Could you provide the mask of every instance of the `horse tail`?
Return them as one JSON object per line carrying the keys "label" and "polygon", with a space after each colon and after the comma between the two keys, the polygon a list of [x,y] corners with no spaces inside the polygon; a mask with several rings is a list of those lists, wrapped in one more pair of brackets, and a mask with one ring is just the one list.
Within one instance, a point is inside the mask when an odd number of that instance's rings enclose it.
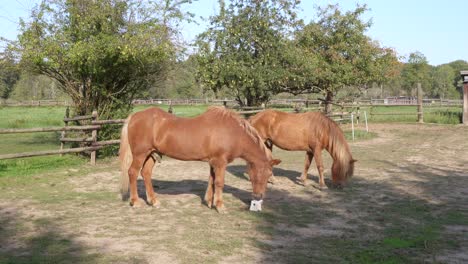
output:
{"label": "horse tail", "polygon": [[357,161],[352,158],[349,146],[340,127],[331,119],[327,118],[329,121],[329,131],[328,146],[328,150],[334,160],[332,167],[332,177],[337,177],[337,180],[342,181],[346,181],[353,176],[354,172],[354,162]]}
{"label": "horse tail", "polygon": [[122,200],[126,201],[129,197],[129,177],[128,172],[130,167],[133,160],[133,157],[131,149],[128,138],[128,123],[130,122],[131,116],[129,116],[125,122],[122,129],[121,134],[120,146],[119,155],[121,174],[120,189]]}

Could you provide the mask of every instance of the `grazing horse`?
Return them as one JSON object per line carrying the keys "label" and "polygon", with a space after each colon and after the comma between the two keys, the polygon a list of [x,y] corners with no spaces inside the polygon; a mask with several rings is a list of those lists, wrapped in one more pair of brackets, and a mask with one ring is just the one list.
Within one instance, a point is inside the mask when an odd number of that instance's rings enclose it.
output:
{"label": "grazing horse", "polygon": [[128,199],[128,192],[130,188],[130,205],[135,206],[140,206],[145,203],[138,197],[137,186],[137,180],[140,170],[145,184],[148,204],[158,206],[160,202],[156,199],[151,180],[152,170],[157,157],[165,155],[175,159],[186,161],[207,161],[210,166],[210,174],[204,199],[210,209],[214,205],[218,211],[223,211],[224,207],[222,195],[226,165],[237,158],[243,158],[249,165],[249,173],[253,189],[253,199],[258,201],[263,199],[268,179],[272,174],[272,166],[280,163],[280,160],[272,159],[270,150],[266,148],[261,138],[256,131],[246,120],[242,119],[234,113],[221,107],[211,107],[205,113],[193,118],[182,118],[168,113],[158,108],[153,107],[133,114],[128,117],[122,129],[119,159],[121,163],[121,192],[123,200]]}
{"label": "grazing horse", "polygon": [[323,163],[321,154],[322,149],[326,149],[330,154],[333,159],[332,172],[332,180],[335,185],[343,185],[353,174],[355,161],[352,157],[349,147],[345,139],[342,131],[335,122],[321,113],[317,112],[295,113],[289,113],[273,110],[265,110],[249,118],[249,122],[255,127],[267,146],[271,150],[274,145],[282,149],[290,151],[306,151],[304,171],[299,179],[306,185],[307,175],[312,159],[315,157],[315,159],[319,175],[319,184],[320,188],[326,188],[323,175]]}

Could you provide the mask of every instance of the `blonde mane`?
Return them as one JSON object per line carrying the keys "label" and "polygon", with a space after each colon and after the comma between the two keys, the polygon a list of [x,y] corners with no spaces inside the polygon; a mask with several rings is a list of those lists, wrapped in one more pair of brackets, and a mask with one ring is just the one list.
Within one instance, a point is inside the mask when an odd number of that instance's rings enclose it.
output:
{"label": "blonde mane", "polygon": [[211,113],[236,120],[250,138],[261,148],[268,158],[270,160],[272,159],[272,155],[271,151],[267,148],[259,134],[255,128],[246,120],[240,117],[238,114],[231,110],[229,110],[221,106],[210,106],[206,112],[207,113]]}

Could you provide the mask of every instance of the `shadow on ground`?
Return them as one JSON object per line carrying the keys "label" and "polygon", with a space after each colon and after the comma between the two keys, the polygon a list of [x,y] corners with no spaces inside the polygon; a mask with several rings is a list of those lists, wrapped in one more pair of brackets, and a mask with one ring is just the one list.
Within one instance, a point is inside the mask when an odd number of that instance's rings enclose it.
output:
{"label": "shadow on ground", "polygon": [[0,208],[0,263],[93,263],[97,261],[97,256],[88,252],[89,249],[85,247],[80,243],[74,240],[75,238],[62,231],[54,224],[55,220],[50,218],[38,218],[32,219],[28,217],[22,216],[5,208]]}

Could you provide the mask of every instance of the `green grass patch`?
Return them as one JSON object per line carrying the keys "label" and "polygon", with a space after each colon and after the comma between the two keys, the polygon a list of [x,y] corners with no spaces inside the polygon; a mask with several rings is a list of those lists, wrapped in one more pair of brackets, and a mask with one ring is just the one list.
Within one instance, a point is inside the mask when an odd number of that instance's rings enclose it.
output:
{"label": "green grass patch", "polygon": [[[413,122],[417,122],[417,106],[373,106],[373,107],[366,109],[369,122],[406,122],[404,123]],[[459,124],[461,121],[462,111],[462,107],[423,107],[423,116],[424,122],[429,123],[452,124]],[[399,113],[406,113],[403,115],[399,115]],[[361,118],[362,120],[362,113]]]}
{"label": "green grass patch", "polygon": [[[378,136],[377,133],[373,132],[368,132],[364,130],[355,130],[354,133],[354,139],[355,141],[360,140],[367,140],[375,138]],[[352,141],[353,139],[351,130],[345,130],[344,133],[345,137],[347,141]]]}
{"label": "green grass patch", "polygon": [[69,155],[61,156],[56,155],[52,156],[35,157],[7,160],[0,160],[0,178],[7,177],[14,177],[18,176],[25,177],[46,172],[50,172],[57,171],[61,170],[65,168],[71,168],[83,165],[89,160],[76,155]]}
{"label": "green grass patch", "polygon": [[[173,112],[175,115],[183,117],[191,117],[199,115],[205,112],[209,106],[207,105],[195,105],[191,106],[183,105],[174,105],[176,106],[172,106]],[[166,111],[168,111],[169,107],[168,105],[139,105],[134,108],[134,112],[140,111],[151,107],[157,107],[162,109]]]}
{"label": "green grass patch", "polygon": [[0,108],[0,128],[34,128],[39,127],[62,126],[64,125],[63,119],[65,115],[66,107],[61,106],[53,107],[52,106],[48,107],[44,106],[40,107],[29,107],[20,106],[16,107],[4,107]]}

